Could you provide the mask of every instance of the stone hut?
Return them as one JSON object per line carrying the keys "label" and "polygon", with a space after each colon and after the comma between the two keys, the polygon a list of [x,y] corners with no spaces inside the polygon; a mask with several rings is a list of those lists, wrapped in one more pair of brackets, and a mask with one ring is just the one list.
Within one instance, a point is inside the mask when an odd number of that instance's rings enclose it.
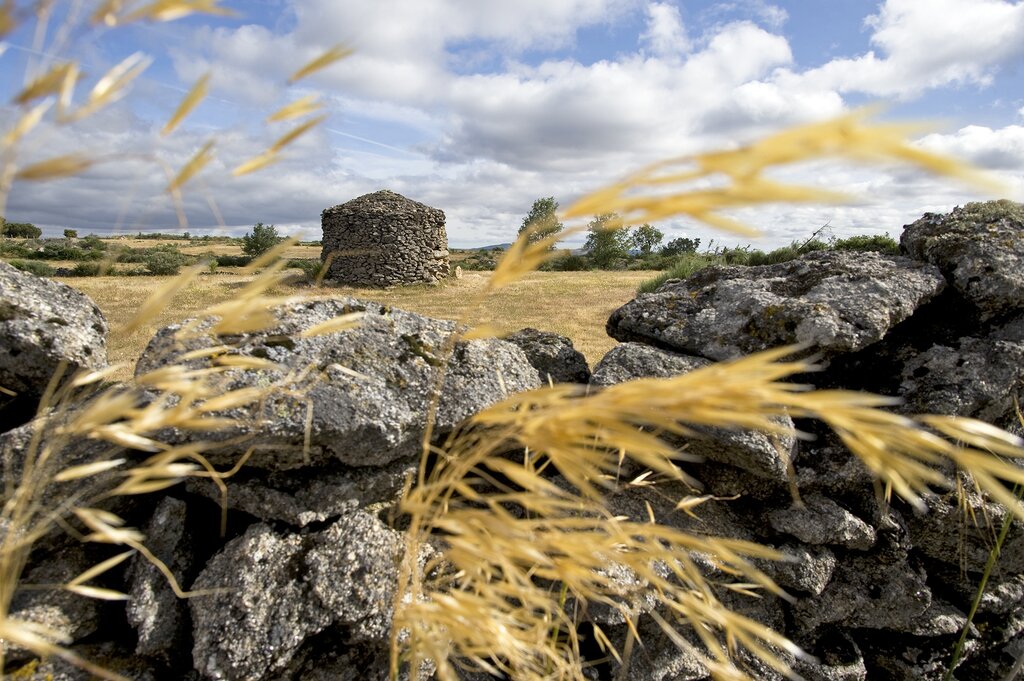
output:
{"label": "stone hut", "polygon": [[325,279],[343,284],[380,287],[425,282],[434,283],[448,276],[450,271],[444,212],[384,189],[322,211],[323,246],[321,260],[330,264]]}

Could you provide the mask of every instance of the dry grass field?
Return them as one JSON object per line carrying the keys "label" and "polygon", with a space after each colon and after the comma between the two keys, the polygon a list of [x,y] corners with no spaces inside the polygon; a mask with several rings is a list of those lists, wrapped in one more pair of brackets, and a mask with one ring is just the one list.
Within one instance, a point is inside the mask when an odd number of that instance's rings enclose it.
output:
{"label": "dry grass field", "polygon": [[[624,272],[534,272],[515,284],[491,296],[477,310],[468,309],[486,284],[488,273],[468,272],[439,286],[417,285],[384,290],[327,286],[313,288],[303,285],[281,287],[272,292],[279,295],[308,295],[314,297],[349,296],[372,300],[434,317],[453,319],[463,318],[470,326],[489,325],[501,332],[512,332],[528,326],[569,336],[593,366],[616,342],[605,334],[605,322],[612,311],[632,298],[641,282],[656,274],[648,271]],[[158,327],[184,319],[213,304],[230,299],[252,276],[229,267],[214,274],[203,275],[166,305],[162,313],[151,326],[127,335],[118,331],[139,307],[168,278],[151,276],[63,278],[59,280],[89,295],[106,315],[112,330],[108,343],[111,363],[128,363],[118,378],[127,378],[137,357]]]}

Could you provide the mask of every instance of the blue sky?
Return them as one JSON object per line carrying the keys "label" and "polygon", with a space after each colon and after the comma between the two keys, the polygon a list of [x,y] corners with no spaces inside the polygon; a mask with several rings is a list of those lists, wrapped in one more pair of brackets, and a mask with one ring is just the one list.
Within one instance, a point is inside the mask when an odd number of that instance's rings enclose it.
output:
{"label": "blue sky", "polygon": [[[78,25],[62,46],[56,42],[61,17],[55,17],[44,43],[35,45],[29,23],[5,38],[0,71],[0,97],[9,102],[30,70],[71,56],[94,78],[135,50],[154,59],[127,99],[74,126],[40,125],[18,150],[20,163],[79,150],[108,159],[80,177],[40,184],[14,183],[4,211],[9,220],[35,222],[54,234],[68,227],[96,233],[179,230],[177,214],[164,189],[167,168],[177,169],[207,140],[216,139],[216,160],[186,187],[185,206],[190,231],[241,234],[258,221],[318,239],[320,210],[385,187],[446,211],[450,244],[461,247],[510,241],[535,198],[552,195],[563,204],[652,160],[742,143],[789,125],[827,118],[864,104],[883,103],[886,117],[934,121],[936,131],[919,139],[920,145],[988,167],[1007,183],[1009,198],[1024,199],[1024,3],[1005,0],[736,0],[728,2],[617,0],[227,0],[235,18],[196,16],[170,23],[134,25],[113,30]],[[850,206],[767,206],[735,213],[765,233],[756,246],[768,248],[805,238],[826,222],[834,235],[891,233],[928,211],[944,211],[966,201],[988,198],[967,187],[910,171],[829,163],[792,171],[796,180],[857,191],[861,200]],[[289,126],[262,122],[275,108],[309,93],[320,93],[328,119],[287,149],[284,160],[259,173],[232,179],[229,169],[262,150]],[[192,83],[207,70],[213,73],[212,93],[173,135],[162,139],[157,132]],[[286,86],[287,75],[311,57],[340,42],[356,50],[353,56],[295,85]],[[686,235],[735,244],[736,239],[683,219],[656,225],[670,237]],[[6,105],[0,123],[9,128],[20,111]],[[80,102],[92,85],[87,81],[75,95]]]}

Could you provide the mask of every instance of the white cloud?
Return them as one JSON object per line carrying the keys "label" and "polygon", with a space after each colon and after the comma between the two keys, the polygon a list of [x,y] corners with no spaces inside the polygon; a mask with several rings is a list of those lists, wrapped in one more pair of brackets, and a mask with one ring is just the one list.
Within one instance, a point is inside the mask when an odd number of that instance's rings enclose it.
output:
{"label": "white cloud", "polygon": [[907,98],[916,96],[926,89],[951,85],[970,85],[987,86],[1000,66],[1024,56],[1024,4],[993,0],[886,0],[878,14],[867,18],[866,25],[873,30],[871,41],[881,52],[881,57],[873,51],[851,58],[838,58],[820,67],[787,78],[786,82],[805,82],[817,88]]}
{"label": "white cloud", "polygon": [[998,129],[975,125],[962,128],[952,134],[934,134],[924,137],[920,144],[931,151],[959,158],[979,167],[1003,171],[1016,171],[1024,175],[1024,127],[1015,124]]}
{"label": "white cloud", "polygon": [[653,55],[668,57],[684,54],[690,50],[690,42],[678,8],[673,5],[662,2],[653,2],[646,7],[647,17],[646,31],[640,36],[641,41]]}

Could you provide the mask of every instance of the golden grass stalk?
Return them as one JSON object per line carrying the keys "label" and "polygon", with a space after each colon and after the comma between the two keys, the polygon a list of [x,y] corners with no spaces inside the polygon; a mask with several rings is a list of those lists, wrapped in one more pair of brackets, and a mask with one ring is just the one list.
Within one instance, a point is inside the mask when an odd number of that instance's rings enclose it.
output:
{"label": "golden grass stalk", "polygon": [[208,72],[200,77],[182,100],[178,107],[161,130],[161,135],[166,136],[175,130],[180,124],[199,104],[208,94],[211,73]]}
{"label": "golden grass stalk", "polygon": [[202,170],[213,158],[212,149],[215,143],[212,140],[205,143],[186,163],[179,172],[168,185],[167,191],[172,192],[177,191],[196,174]]}
{"label": "golden grass stalk", "polygon": [[307,95],[282,107],[267,117],[266,122],[278,122],[306,115],[322,108],[323,104],[319,102],[316,95]]}
{"label": "golden grass stalk", "polygon": [[[85,103],[76,111],[59,117],[60,122],[67,123],[87,117],[104,107],[123,97],[129,84],[146,70],[153,60],[137,51],[107,71],[97,82],[92,89]],[[62,101],[61,112],[65,111],[68,103],[69,90],[67,86],[62,92]]]}
{"label": "golden grass stalk", "polygon": [[28,165],[18,170],[14,176],[16,180],[29,181],[46,181],[80,174],[92,166],[96,160],[81,154],[66,154]]}
{"label": "golden grass stalk", "polygon": [[351,55],[354,51],[340,44],[329,49],[297,70],[289,77],[288,82],[292,84]]}
{"label": "golden grass stalk", "polygon": [[[842,157],[875,162],[900,161],[939,175],[961,179],[987,190],[1002,190],[1002,185],[989,176],[954,159],[923,151],[907,143],[905,135],[921,129],[920,125],[869,124],[865,121],[876,109],[864,108],[831,120],[789,129],[735,150],[700,154],[671,159],[650,165],[620,181],[580,198],[562,213],[566,219],[594,214],[615,213],[621,216],[623,225],[641,224],[683,215],[727,231],[755,236],[757,231],[720,214],[722,210],[774,202],[831,202],[848,200],[845,194],[769,180],[763,173],[781,166],[833,157]],[[710,189],[694,189],[694,182],[722,180],[726,184]],[[675,193],[664,188],[679,185]]]}

